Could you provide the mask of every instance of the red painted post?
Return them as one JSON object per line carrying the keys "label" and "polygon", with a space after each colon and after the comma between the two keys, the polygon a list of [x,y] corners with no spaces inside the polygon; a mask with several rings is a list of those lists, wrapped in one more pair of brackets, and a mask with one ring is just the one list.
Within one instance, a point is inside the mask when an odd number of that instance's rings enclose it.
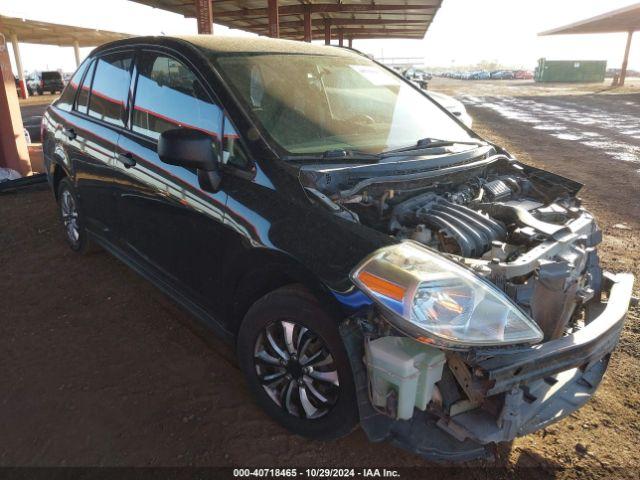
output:
{"label": "red painted post", "polygon": [[0,167],[10,168],[25,176],[31,173],[31,166],[25,138],[21,113],[7,47],[6,38],[0,32]]}
{"label": "red painted post", "polygon": [[198,30],[198,34],[213,34],[213,23],[212,0],[195,0],[196,14],[197,26]]}
{"label": "red painted post", "polygon": [[331,43],[331,23],[330,19],[325,19],[324,22],[324,29],[325,45],[330,45]]}
{"label": "red painted post", "polygon": [[311,42],[312,38],[311,27],[311,13],[309,8],[306,8],[304,14],[304,41],[307,42]]}
{"label": "red painted post", "polygon": [[279,21],[278,4],[278,0],[268,0],[268,12],[269,32],[269,36],[273,38],[279,38]]}

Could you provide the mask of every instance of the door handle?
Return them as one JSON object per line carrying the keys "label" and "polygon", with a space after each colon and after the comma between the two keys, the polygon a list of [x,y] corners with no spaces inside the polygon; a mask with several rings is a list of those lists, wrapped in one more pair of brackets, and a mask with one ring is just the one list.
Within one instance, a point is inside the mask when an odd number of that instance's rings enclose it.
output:
{"label": "door handle", "polygon": [[69,129],[64,129],[62,130],[62,134],[68,138],[69,140],[73,140],[78,136],[73,128],[67,128]]}
{"label": "door handle", "polygon": [[124,153],[122,153],[118,154],[117,159],[117,160],[125,166],[125,168],[130,168],[136,165],[136,160],[134,159],[132,154],[128,152]]}

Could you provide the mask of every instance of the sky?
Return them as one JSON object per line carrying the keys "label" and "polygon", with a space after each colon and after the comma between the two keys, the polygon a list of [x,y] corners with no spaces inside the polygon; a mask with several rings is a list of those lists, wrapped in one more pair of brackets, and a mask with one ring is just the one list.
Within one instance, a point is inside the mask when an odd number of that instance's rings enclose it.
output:
{"label": "sky", "polygon": [[[508,67],[534,69],[538,58],[582,60],[607,60],[609,67],[620,68],[627,34],[577,35],[538,37],[540,32],[633,4],[634,0],[444,0],[424,40],[356,40],[353,47],[379,58],[413,58],[432,67],[456,68],[484,61],[496,62]],[[152,8],[126,0],[0,0],[0,14],[44,21],[125,32],[133,34],[181,34],[196,33],[196,21],[176,14]],[[53,69],[76,70],[72,48],[20,44],[24,67],[27,71]],[[640,70],[640,32],[633,39],[629,68]],[[213,28],[216,34],[243,35],[247,33],[217,25]],[[82,57],[86,56],[92,49],[81,49]]]}

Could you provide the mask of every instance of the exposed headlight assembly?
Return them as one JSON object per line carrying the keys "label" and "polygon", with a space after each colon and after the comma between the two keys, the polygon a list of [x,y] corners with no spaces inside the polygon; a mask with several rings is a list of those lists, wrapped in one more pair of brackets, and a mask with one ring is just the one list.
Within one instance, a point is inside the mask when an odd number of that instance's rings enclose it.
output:
{"label": "exposed headlight assembly", "polygon": [[414,242],[407,242],[380,249],[361,263],[351,274],[352,281],[382,307],[385,318],[401,331],[425,343],[431,343],[445,348],[462,349],[478,346],[494,346],[537,343],[542,340],[543,334],[534,321],[527,317],[503,292],[476,276],[473,272]]}

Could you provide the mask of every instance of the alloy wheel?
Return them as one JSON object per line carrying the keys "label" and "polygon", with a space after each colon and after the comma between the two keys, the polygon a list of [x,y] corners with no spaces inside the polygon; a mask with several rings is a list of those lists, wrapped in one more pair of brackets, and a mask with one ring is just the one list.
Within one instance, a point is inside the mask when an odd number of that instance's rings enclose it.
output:
{"label": "alloy wheel", "polygon": [[305,419],[316,419],[325,416],[335,405],[338,399],[340,388],[336,364],[324,341],[311,330],[295,322],[282,320],[271,323],[261,331],[256,341],[254,352],[254,362],[257,375],[265,391],[274,402],[285,411],[294,416]]}
{"label": "alloy wheel", "polygon": [[75,199],[69,190],[66,189],[62,192],[60,204],[62,221],[65,227],[67,238],[74,246],[79,242],[80,234],[78,219],[78,213]]}

